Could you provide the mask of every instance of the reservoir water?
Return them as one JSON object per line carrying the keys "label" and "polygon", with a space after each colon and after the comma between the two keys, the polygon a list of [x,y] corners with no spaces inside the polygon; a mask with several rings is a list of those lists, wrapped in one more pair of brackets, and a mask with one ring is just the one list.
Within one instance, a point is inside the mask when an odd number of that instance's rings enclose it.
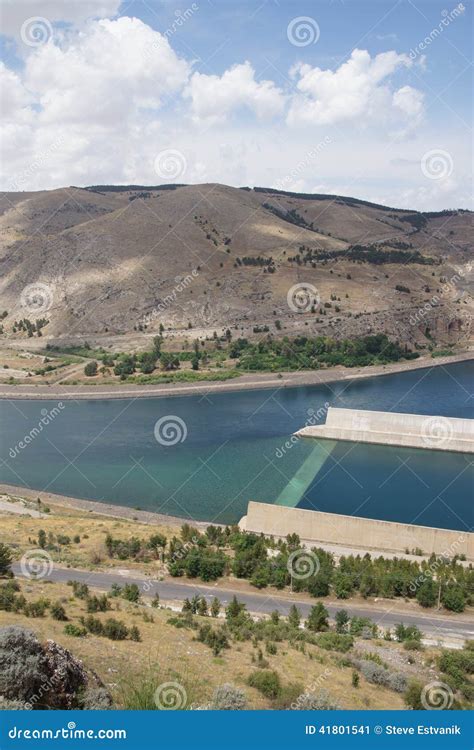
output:
{"label": "reservoir water", "polygon": [[281,502],[330,512],[462,530],[472,527],[473,472],[472,455],[343,443],[317,446],[311,440],[290,441],[291,435],[317,411],[324,423],[325,403],[331,406],[474,418],[473,382],[474,361],[392,375],[316,386],[149,399],[65,401],[63,409],[21,449],[18,444],[37,427],[45,412],[56,408],[58,401],[0,401],[0,482],[89,499],[217,523],[235,523],[245,514],[248,501]]}

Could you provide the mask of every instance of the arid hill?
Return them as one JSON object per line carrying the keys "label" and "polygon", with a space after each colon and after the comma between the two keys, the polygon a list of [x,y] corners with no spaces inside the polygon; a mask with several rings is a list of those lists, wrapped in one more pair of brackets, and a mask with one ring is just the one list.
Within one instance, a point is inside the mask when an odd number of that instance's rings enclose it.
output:
{"label": "arid hill", "polygon": [[216,184],[185,186],[104,186],[23,193],[4,193],[0,205],[0,309],[7,313],[1,322],[4,340],[27,337],[29,331],[14,324],[22,319],[44,319],[41,333],[45,340],[59,337],[110,336],[144,330],[151,334],[161,326],[185,332],[190,327],[197,336],[229,327],[247,335],[268,325],[270,332],[321,334],[339,337],[383,331],[408,343],[465,343],[469,336],[472,302],[468,289],[472,271],[471,212],[454,210],[431,214],[400,210],[340,196],[291,194],[264,188],[234,188]]}

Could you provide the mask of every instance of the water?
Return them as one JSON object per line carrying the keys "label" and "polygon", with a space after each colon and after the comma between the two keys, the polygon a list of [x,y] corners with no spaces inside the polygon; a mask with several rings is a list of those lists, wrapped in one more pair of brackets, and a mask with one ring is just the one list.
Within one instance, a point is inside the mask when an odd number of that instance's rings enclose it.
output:
{"label": "water", "polygon": [[[294,475],[298,473],[299,506],[334,512],[464,530],[472,523],[471,505],[473,477],[470,457],[464,455],[340,443],[324,461],[315,459],[315,471],[321,467],[312,482],[304,463],[316,446],[310,440],[290,442],[291,434],[308,420],[308,410],[324,409],[324,405],[474,418],[472,391],[474,364],[470,362],[363,380],[318,386],[154,399],[65,402],[65,408],[22,451],[13,449],[38,424],[44,410],[58,405],[55,401],[0,401],[0,482],[201,520],[224,523],[235,523],[246,511],[248,500],[278,502]],[[172,415],[185,422],[187,433],[185,441],[163,446],[153,436],[156,420]]]}

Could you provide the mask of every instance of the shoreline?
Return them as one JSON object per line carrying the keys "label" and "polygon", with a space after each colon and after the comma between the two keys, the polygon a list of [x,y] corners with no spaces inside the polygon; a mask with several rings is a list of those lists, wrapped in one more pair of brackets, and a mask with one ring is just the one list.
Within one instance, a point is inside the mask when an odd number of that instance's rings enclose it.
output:
{"label": "shoreline", "polygon": [[[159,513],[152,511],[139,510],[129,506],[122,506],[110,503],[73,497],[24,487],[20,485],[11,485],[0,483],[0,495],[7,495],[17,499],[35,502],[39,496],[43,505],[55,505],[73,510],[78,510],[114,518],[118,518],[153,525],[180,527],[185,523],[191,523],[202,530],[210,526],[210,522],[198,521]],[[212,525],[224,527],[224,524],[213,523]]]}
{"label": "shoreline", "polygon": [[355,368],[339,366],[322,370],[311,370],[299,372],[248,374],[224,382],[198,381],[192,384],[175,383],[143,385],[109,385],[85,386],[38,385],[32,386],[0,384],[0,400],[81,400],[155,398],[190,395],[200,395],[218,392],[236,392],[248,390],[278,389],[314,385],[323,385],[327,383],[376,377],[424,369],[439,366],[474,360],[474,350],[454,355],[435,358],[427,357],[384,365],[372,365]]}
{"label": "shoreline", "polygon": [[[227,524],[213,523],[158,513],[99,501],[82,499],[64,495],[0,483],[0,496],[7,495],[19,501],[26,500],[34,503],[39,496],[43,505],[57,506],[71,510],[81,511],[104,517],[124,520],[154,526],[167,527],[171,529],[181,528],[184,523],[188,523],[199,530],[204,532],[209,525],[225,528]],[[362,545],[333,542],[328,542],[312,539],[302,536],[301,541],[304,546],[311,547],[316,545],[332,553],[336,556],[367,553],[374,557],[382,556],[388,558],[400,557],[402,553],[368,544]],[[430,554],[416,555],[412,553],[403,553],[403,558],[412,561],[429,560]],[[265,534],[279,540],[286,538],[276,533]],[[3,513],[10,512],[0,507],[0,519]],[[35,508],[27,508],[30,513],[35,513]],[[40,518],[47,518],[48,514],[41,513]],[[471,563],[467,561],[460,564],[467,566]],[[370,520],[360,516],[359,520]],[[237,525],[241,526],[242,519]]]}

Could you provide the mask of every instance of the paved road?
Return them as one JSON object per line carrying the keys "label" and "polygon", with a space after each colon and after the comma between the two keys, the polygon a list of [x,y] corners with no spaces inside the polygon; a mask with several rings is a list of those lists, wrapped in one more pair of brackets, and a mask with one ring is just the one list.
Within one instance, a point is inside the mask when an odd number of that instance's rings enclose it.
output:
{"label": "paved road", "polygon": [[[144,595],[151,597],[158,593],[162,601],[180,601],[198,594],[204,596],[210,601],[216,595],[224,605],[236,595],[239,601],[244,602],[251,613],[270,613],[276,609],[283,615],[287,615],[292,604],[296,604],[305,618],[308,614],[312,604],[297,598],[284,598],[272,593],[248,593],[216,586],[177,581],[156,581],[127,574],[92,572],[60,568],[55,566],[48,577],[50,581],[63,582],[76,580],[103,590],[109,590],[113,584],[136,583]],[[335,605],[325,604],[331,617],[340,609],[346,609],[350,616],[368,617],[387,629],[402,621],[407,625],[413,624],[418,626],[427,637],[447,640],[454,638],[474,638],[474,623],[465,616],[459,618],[435,612],[408,614],[382,609],[375,606],[353,606],[348,601]],[[15,575],[22,576],[19,563],[12,566]]]}

